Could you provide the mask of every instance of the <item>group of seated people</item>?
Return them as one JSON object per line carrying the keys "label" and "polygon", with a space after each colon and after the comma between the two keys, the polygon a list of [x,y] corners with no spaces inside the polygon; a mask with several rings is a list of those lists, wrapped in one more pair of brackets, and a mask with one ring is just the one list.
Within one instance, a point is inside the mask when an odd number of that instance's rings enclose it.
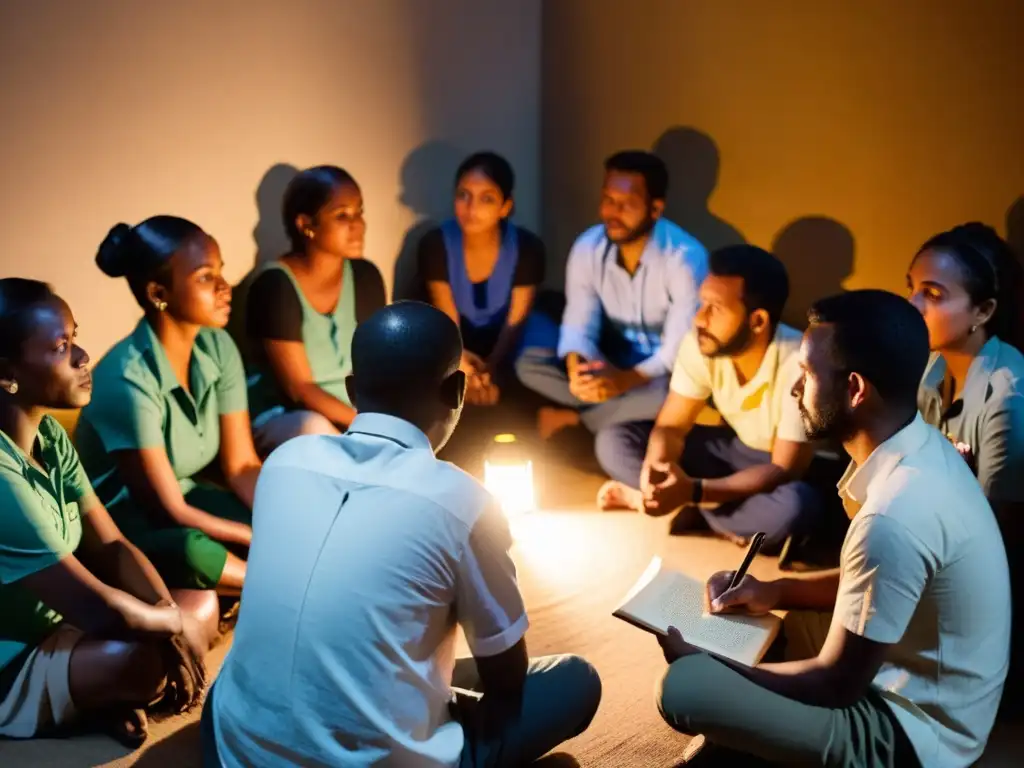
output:
{"label": "group of seated people", "polygon": [[[550,400],[537,419],[544,437],[579,423],[594,433],[596,457],[609,476],[598,503],[673,517],[673,531],[706,529],[739,543],[762,531],[770,552],[820,517],[824,493],[804,478],[821,441],[840,442],[853,461],[839,489],[850,522],[838,570],[765,584],[748,576],[732,590],[721,573],[708,582],[712,610],[791,610],[785,661],[745,667],[700,651],[674,632],[658,638],[668,663],[657,703],[670,726],[765,759],[827,765],[968,766],[984,749],[1010,666],[1010,578],[1003,540],[1012,541],[1024,488],[1024,358],[1018,350],[1020,268],[1007,244],[988,226],[970,223],[933,237],[909,261],[906,299],[881,291],[854,291],[817,302],[805,333],[781,323],[790,285],[784,264],[756,245],[734,245],[712,253],[662,215],[669,177],[660,159],[628,150],[606,160],[599,224],[581,234],[568,257],[564,312],[560,318],[535,305],[546,262],[540,238],[512,222],[514,175],[507,161],[491,152],[472,155],[456,171],[453,218],[424,236],[418,253],[423,302],[387,303],[383,279],[363,254],[365,227],[360,186],[339,167],[303,170],[287,188],[281,208],[292,250],[247,276],[236,313],[217,241],[190,220],[164,215],[110,229],[95,258],[105,275],[125,278],[144,316],[94,367],[77,342],[73,312],[46,284],[19,278],[0,278],[0,737],[33,737],[85,723],[134,746],[145,740],[147,713],[182,712],[198,704],[206,682],[201,656],[214,644],[225,604],[240,606],[234,643],[204,710],[204,740],[210,765],[516,765],[533,760],[588,727],[601,699],[598,672],[578,656],[528,658],[524,636],[528,622],[510,554],[512,538],[499,505],[475,480],[435,458],[466,408],[495,407],[514,380]],[[73,438],[46,412],[81,408]],[[474,659],[454,660],[455,625],[464,629]],[[725,426],[696,425],[710,401]]]}

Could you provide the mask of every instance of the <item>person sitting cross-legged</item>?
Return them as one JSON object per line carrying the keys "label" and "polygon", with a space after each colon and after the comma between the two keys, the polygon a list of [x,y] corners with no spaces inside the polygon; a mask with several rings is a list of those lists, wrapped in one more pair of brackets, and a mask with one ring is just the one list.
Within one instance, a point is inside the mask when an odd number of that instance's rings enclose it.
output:
{"label": "person sitting cross-legged", "polygon": [[838,438],[853,460],[839,488],[850,521],[839,569],[807,578],[762,582],[748,575],[730,590],[731,572],[715,574],[707,585],[712,612],[737,611],[762,614],[774,609],[793,609],[784,621],[787,661],[749,667],[699,651],[672,628],[660,641],[669,667],[661,682],[658,705],[665,720],[679,731],[703,734],[705,748],[691,758],[692,765],[748,765],[750,755],[786,765],[966,768],[981,756],[995,719],[1009,664],[1011,597],[1006,553],[997,521],[975,477],[954,446],[917,413],[917,390],[928,359],[928,330],[918,311],[905,299],[883,291],[863,289],[822,300],[813,307],[801,351],[802,376],[793,391],[810,436]]}
{"label": "person sitting cross-legged", "polygon": [[[701,303],[691,332],[682,342],[667,398],[656,420],[611,425],[598,432],[595,451],[602,466],[613,479],[599,491],[599,507],[643,509],[655,516],[682,509],[672,523],[673,533],[707,527],[739,543],[762,530],[767,551],[777,550],[790,534],[809,529],[821,507],[819,493],[801,478],[814,457],[813,445],[807,440],[798,409],[789,392],[799,376],[798,355],[801,333],[779,321],[789,293],[786,267],[773,255],[753,245],[736,245],[712,253],[709,264],[710,272],[700,288]],[[725,421],[725,427],[694,426],[709,397]]]}
{"label": "person sitting cross-legged", "polygon": [[[529,623],[509,551],[512,543],[507,520],[491,495],[469,475],[434,457],[456,428],[466,387],[459,327],[444,312],[424,303],[403,301],[375,312],[354,331],[348,391],[358,413],[344,436],[300,436],[278,448],[266,462],[257,487],[253,540],[234,643],[205,706],[203,727],[204,751],[209,764],[233,768],[252,765],[437,766],[516,766],[529,763],[587,728],[598,707],[602,685],[596,672],[584,659],[568,656],[528,659],[524,634]],[[457,623],[464,629],[473,658],[454,659]]]}
{"label": "person sitting cross-legged", "polygon": [[28,738],[57,735],[72,725],[101,730],[134,749],[147,737],[147,710],[174,714],[199,702],[206,681],[202,659],[217,631],[217,597],[213,591],[182,590],[171,593],[148,558],[126,539],[94,491],[67,433],[46,410],[82,408],[93,393],[88,354],[75,342],[77,326],[68,306],[45,283],[21,278],[0,278],[0,738]]}

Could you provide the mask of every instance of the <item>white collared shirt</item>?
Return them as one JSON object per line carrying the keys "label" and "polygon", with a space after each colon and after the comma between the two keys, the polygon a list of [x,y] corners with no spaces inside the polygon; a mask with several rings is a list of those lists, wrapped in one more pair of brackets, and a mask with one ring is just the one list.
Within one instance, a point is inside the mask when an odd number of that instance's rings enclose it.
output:
{"label": "white collared shirt", "polygon": [[345,435],[300,437],[281,446],[264,464],[256,491],[252,545],[235,639],[217,681],[213,715],[221,761],[230,768],[253,765],[456,766],[465,741],[461,727],[449,716],[456,622],[462,625],[473,655],[486,657],[505,652],[521,639],[529,625],[509,551],[512,542],[506,519],[490,495],[469,474],[435,458],[425,434],[409,423],[379,414],[359,414]]}
{"label": "white collared shirt", "polygon": [[919,417],[876,449],[859,469],[852,464],[840,484],[840,495],[852,521],[842,548],[840,581],[833,619],[851,633],[892,647],[874,682],[914,746],[921,764],[930,768],[959,768],[973,764],[983,750],[995,718],[1008,667],[1011,611],[1009,576],[1005,549],[994,514],[966,463],[946,438]]}
{"label": "white collared shirt", "polygon": [[671,390],[684,397],[703,401],[711,397],[717,411],[745,445],[756,450],[770,452],[776,438],[797,443],[808,442],[796,399],[791,394],[793,387],[800,375],[799,356],[802,334],[795,329],[780,323],[755,375],[743,385],[739,382],[733,360],[726,356],[709,358],[701,355],[695,331],[688,333],[680,346],[670,383]]}

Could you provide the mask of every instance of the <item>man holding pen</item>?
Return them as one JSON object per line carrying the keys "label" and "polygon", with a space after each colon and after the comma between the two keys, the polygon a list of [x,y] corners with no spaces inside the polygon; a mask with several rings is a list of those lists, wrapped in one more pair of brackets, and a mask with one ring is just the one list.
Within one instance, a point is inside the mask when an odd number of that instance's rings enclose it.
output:
{"label": "man holding pen", "polygon": [[1002,694],[1009,658],[1010,592],[1005,550],[995,518],[971,472],[945,437],[924,423],[916,410],[916,390],[928,358],[927,331],[918,313],[904,299],[882,291],[855,291],[820,301],[812,310],[800,354],[802,375],[793,390],[810,437],[838,437],[853,460],[839,488],[850,522],[839,569],[807,578],[762,582],[748,575],[730,589],[731,573],[716,574],[707,584],[711,610],[765,613],[774,609],[803,609],[786,616],[787,662],[747,667],[698,651],[674,630],[660,640],[669,666],[661,685],[658,704],[665,720],[677,730],[703,734],[710,746],[690,758],[693,765],[715,765],[730,759],[722,745],[772,761],[828,766],[918,766],[958,768],[973,764],[984,750]]}

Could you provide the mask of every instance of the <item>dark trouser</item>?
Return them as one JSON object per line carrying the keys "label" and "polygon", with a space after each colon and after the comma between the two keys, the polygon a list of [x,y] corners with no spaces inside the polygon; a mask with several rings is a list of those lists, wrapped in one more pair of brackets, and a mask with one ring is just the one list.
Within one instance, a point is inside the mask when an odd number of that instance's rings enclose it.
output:
{"label": "dark trouser", "polygon": [[554,349],[542,347],[526,347],[516,362],[516,374],[523,385],[554,403],[580,411],[582,423],[595,435],[607,426],[631,421],[655,419],[667,396],[668,388],[668,377],[661,377],[603,403],[592,405],[580,401],[570,392],[568,376],[563,362],[558,359]]}
{"label": "dark trouser", "polygon": [[[804,532],[820,513],[822,502],[817,491],[807,483],[798,481],[780,485],[769,493],[757,494],[741,501],[720,505],[714,508],[700,508],[700,512],[711,528],[717,532],[748,538],[762,530],[766,535],[764,546],[769,550],[779,547],[790,534]],[[690,477],[706,479],[721,478],[750,467],[768,463],[771,454],[747,447],[728,428],[695,426],[686,438],[681,466]],[[596,452],[599,463],[609,476],[633,488],[639,487],[642,465],[653,424],[653,420],[609,425],[597,433]]]}
{"label": "dark trouser", "polygon": [[[588,662],[577,656],[546,656],[530,660],[521,698],[512,706],[498,698],[493,702],[479,692],[481,685],[474,660],[467,658],[456,661],[452,685],[456,698],[451,707],[451,714],[463,727],[465,738],[460,768],[509,768],[533,762],[565,741],[584,732],[596,713],[601,697],[601,683],[597,672]],[[212,719],[212,703],[216,688],[215,684],[210,689],[202,716],[201,735],[204,766],[220,766]]]}
{"label": "dark trouser", "polygon": [[574,656],[549,656],[531,659],[521,699],[512,707],[498,699],[492,704],[485,695],[480,694],[481,683],[472,659],[459,659],[453,677],[456,699],[451,708],[453,717],[463,726],[465,739],[460,768],[509,768],[533,762],[565,741],[584,732],[596,713],[601,697],[601,683],[597,671],[582,658]]}
{"label": "dark trouser", "polygon": [[[701,734],[714,743],[782,765],[807,765],[834,768],[914,768],[920,765],[912,746],[884,700],[873,691],[848,708],[832,709],[804,704],[764,689],[706,653],[698,653],[680,659],[670,665],[661,682],[656,703],[665,721],[676,730],[693,735]],[[829,616],[811,612],[790,612],[784,623],[787,659],[796,660],[816,656],[827,633]],[[741,755],[735,761],[736,766],[748,764]]]}

